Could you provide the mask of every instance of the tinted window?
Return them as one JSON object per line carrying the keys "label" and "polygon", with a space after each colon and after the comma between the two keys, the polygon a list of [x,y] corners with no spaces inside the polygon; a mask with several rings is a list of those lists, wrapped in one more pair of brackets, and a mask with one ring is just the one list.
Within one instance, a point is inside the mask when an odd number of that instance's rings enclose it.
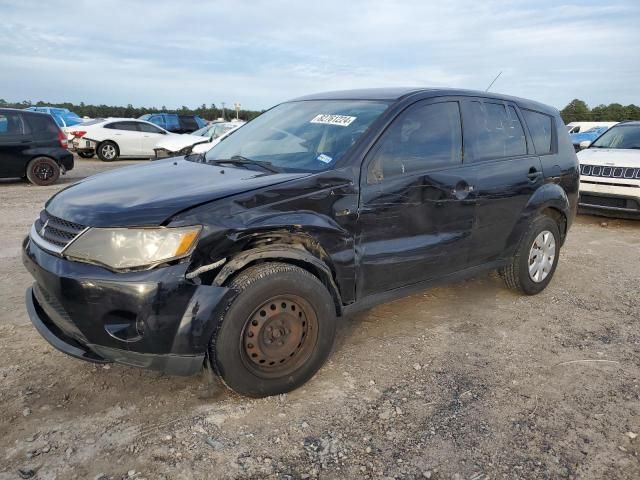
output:
{"label": "tinted window", "polygon": [[526,139],[523,128],[513,107],[506,108],[504,104],[476,101],[471,101],[469,105],[470,121],[464,125],[468,148],[473,152],[474,161],[484,161],[527,154]]}
{"label": "tinted window", "polygon": [[118,122],[114,122],[106,125],[103,128],[131,131],[138,131],[137,122],[129,121],[122,121]]}
{"label": "tinted window", "polygon": [[180,128],[179,120],[177,115],[175,114],[168,114],[166,115],[165,115],[163,120],[165,123],[164,125],[167,130],[179,130]]}
{"label": "tinted window", "polygon": [[444,102],[433,104],[419,104],[411,107],[397,118],[387,130],[375,149],[373,159],[369,170],[368,181],[372,183],[391,177],[462,164],[462,136],[459,106],[457,102]]}
{"label": "tinted window", "polygon": [[542,155],[552,153],[552,133],[553,121],[551,116],[537,112],[526,110],[522,110],[523,114],[531,135],[535,149],[537,154]]}
{"label": "tinted window", "polygon": [[200,127],[199,126],[194,117],[188,116],[180,116],[180,120],[181,128],[187,130],[196,130]]}
{"label": "tinted window", "polygon": [[22,116],[20,114],[11,112],[6,112],[4,113],[0,113],[0,136],[21,135],[25,134],[26,130]]}
{"label": "tinted window", "polygon": [[140,131],[147,133],[154,133],[159,134],[163,133],[163,131],[157,127],[148,123],[138,122],[137,124],[139,128]]}

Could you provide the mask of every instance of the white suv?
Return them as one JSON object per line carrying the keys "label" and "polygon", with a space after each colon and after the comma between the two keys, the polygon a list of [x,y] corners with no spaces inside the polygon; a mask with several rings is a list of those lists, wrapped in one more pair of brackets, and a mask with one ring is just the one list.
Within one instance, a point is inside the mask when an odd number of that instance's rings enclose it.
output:
{"label": "white suv", "polygon": [[578,153],[581,177],[579,207],[582,212],[600,215],[614,216],[640,219],[640,121],[629,121],[619,123],[604,133],[592,143]]}

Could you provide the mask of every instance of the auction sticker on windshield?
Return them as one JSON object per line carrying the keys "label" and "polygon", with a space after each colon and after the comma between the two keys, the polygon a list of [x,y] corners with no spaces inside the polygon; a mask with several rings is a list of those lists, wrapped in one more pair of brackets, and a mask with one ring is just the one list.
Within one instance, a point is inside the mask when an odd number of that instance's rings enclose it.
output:
{"label": "auction sticker on windshield", "polygon": [[310,123],[314,123],[323,124],[343,126],[345,127],[350,125],[357,117],[341,115],[327,114],[319,114],[311,120]]}

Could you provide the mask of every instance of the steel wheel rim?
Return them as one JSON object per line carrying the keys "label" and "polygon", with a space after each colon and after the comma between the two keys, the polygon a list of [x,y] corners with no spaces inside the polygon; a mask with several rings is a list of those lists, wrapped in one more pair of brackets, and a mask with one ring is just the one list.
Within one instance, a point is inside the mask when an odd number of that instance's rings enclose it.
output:
{"label": "steel wheel rim", "polygon": [[255,375],[265,378],[275,378],[289,375],[306,363],[315,349],[318,335],[318,321],[315,312],[309,303],[301,297],[294,295],[280,295],[271,298],[255,309],[245,324],[241,337],[241,350],[244,363]]}
{"label": "steel wheel rim", "polygon": [[528,260],[528,265],[529,275],[532,281],[539,283],[545,280],[551,272],[554,262],[556,251],[556,242],[555,237],[552,232],[545,230],[537,235],[531,247]]}
{"label": "steel wheel rim", "polygon": [[54,171],[51,165],[47,163],[43,162],[38,162],[35,166],[34,164],[33,172],[38,179],[45,181],[54,176]]}
{"label": "steel wheel rim", "polygon": [[115,157],[115,148],[111,145],[106,145],[102,147],[102,153],[105,158],[111,159]]}

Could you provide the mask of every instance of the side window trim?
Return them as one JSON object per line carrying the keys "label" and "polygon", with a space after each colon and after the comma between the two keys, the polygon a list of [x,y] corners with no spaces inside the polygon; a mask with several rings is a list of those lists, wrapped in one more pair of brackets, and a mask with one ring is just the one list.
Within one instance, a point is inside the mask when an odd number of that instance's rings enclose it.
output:
{"label": "side window trim", "polygon": [[[463,167],[465,158],[465,149],[464,130],[463,128],[464,122],[461,103],[464,99],[461,97],[454,97],[444,96],[442,97],[434,97],[419,99],[407,105],[399,111],[396,114],[387,124],[377,137],[365,154],[361,169],[361,179],[364,174],[365,185],[379,185],[387,181],[392,181],[401,178],[410,178],[428,173]],[[413,172],[409,172],[404,176],[395,176],[381,181],[373,182],[369,181],[369,172],[373,162],[375,155],[381,147],[386,134],[390,130],[397,120],[409,110],[418,106],[434,105],[441,103],[456,103],[458,110],[460,123],[461,141],[461,160],[459,164],[442,166],[433,168],[425,168]]]}
{"label": "side window trim", "polygon": [[533,144],[526,122],[520,109],[518,105],[514,103],[506,101],[507,110],[510,106],[513,108],[520,123],[522,128],[525,135],[526,149],[526,154],[520,155],[521,157],[535,155],[535,150]]}

